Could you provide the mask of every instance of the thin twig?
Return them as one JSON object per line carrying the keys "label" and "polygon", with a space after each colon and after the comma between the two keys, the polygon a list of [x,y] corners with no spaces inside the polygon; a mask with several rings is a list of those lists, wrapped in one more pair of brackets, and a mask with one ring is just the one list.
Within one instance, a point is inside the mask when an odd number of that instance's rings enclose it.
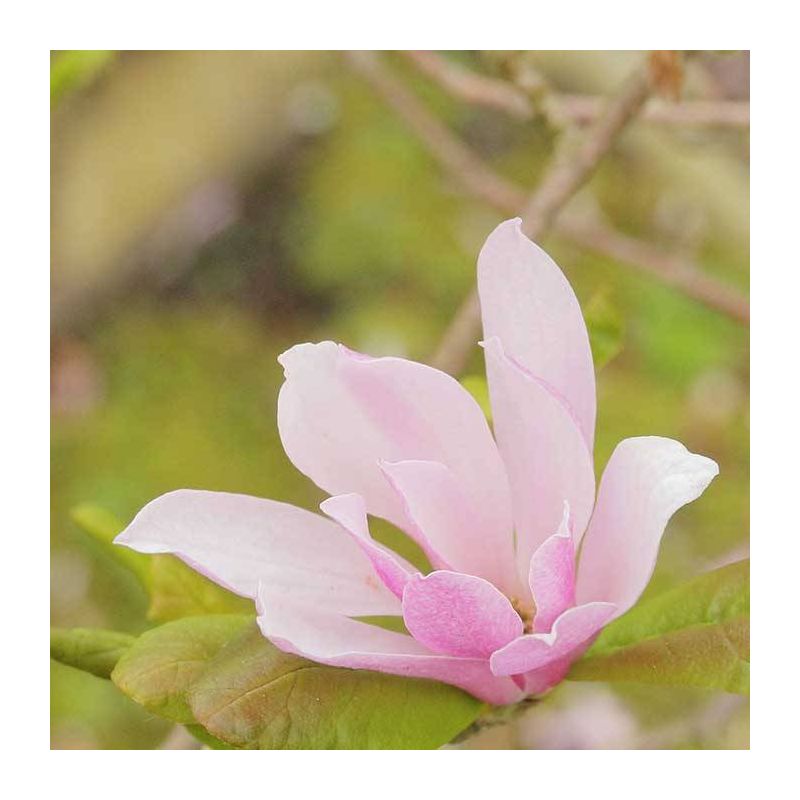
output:
{"label": "thin twig", "polygon": [[[568,134],[564,139],[564,145],[558,148],[543,178],[524,206],[522,217],[524,230],[532,238],[541,238],[566,203],[591,176],[620,133],[646,101],[650,90],[648,72],[640,68],[627,79],[619,92],[607,102],[605,111],[589,128],[577,147],[572,147],[572,137]],[[480,309],[477,291],[474,287],[443,334],[431,364],[452,374],[458,374],[463,370],[480,329]]]}
{"label": "thin twig", "polygon": [[[405,55],[425,74],[453,96],[470,104],[502,111],[520,120],[529,120],[536,116],[536,108],[527,93],[508,81],[480,74],[450,60],[433,51],[404,51]],[[671,103],[652,97],[640,112],[641,119],[653,123],[691,127],[748,127],[750,123],[750,105],[747,101],[694,100]],[[575,94],[554,94],[553,100],[563,118],[574,124],[584,126],[589,124],[599,116],[603,108],[603,99],[595,96]]]}
{"label": "thin twig", "polygon": [[[373,54],[357,53],[350,56],[353,63],[411,129],[443,167],[471,194],[504,214],[516,215],[525,204],[526,194],[523,189],[496,173],[472,149],[467,146],[418,99],[405,85],[386,70]],[[749,324],[749,305],[747,299],[737,291],[706,275],[688,260],[664,253],[657,247],[618,233],[599,224],[579,222],[565,215],[555,219],[554,230],[579,245],[650,274],[658,280],[681,291],[716,311],[724,313],[745,324]],[[451,337],[461,340],[471,334],[475,325],[474,306],[464,305],[451,324]]]}

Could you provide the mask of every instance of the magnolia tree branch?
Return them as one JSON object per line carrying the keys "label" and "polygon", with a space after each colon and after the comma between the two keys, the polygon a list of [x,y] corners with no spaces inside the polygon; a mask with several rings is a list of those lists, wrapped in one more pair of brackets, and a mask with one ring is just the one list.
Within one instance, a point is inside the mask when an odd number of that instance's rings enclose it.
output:
{"label": "magnolia tree branch", "polygon": [[[647,70],[641,67],[628,78],[619,92],[608,103],[604,112],[588,129],[585,136],[573,147],[571,135],[564,136],[562,145],[558,147],[542,179],[522,208],[523,229],[531,238],[538,239],[547,231],[558,213],[581,186],[588,181],[605,154],[609,151],[617,136],[642,106],[649,95],[650,85]],[[480,310],[477,289],[473,288],[444,333],[431,362],[433,366],[453,374],[459,374],[466,364],[472,347],[480,332]]]}
{"label": "magnolia tree branch", "polygon": [[[529,120],[537,116],[537,109],[527,92],[510,82],[477,73],[432,51],[405,51],[405,55],[425,74],[454,97],[473,105],[499,110],[521,120]],[[671,103],[653,97],[642,109],[640,116],[645,121],[669,125],[693,127],[748,127],[750,123],[750,102],[740,101],[695,100]],[[559,93],[553,95],[553,101],[564,121],[583,126],[590,124],[602,113],[603,99],[595,96]]]}
{"label": "magnolia tree branch", "polygon": [[[373,52],[350,53],[351,62],[409,127],[448,173],[457,180],[466,191],[505,214],[518,215],[526,204],[526,193],[522,188],[498,174],[442,122],[399,80],[385,67]],[[555,217],[555,208],[549,216],[555,231],[581,246],[644,272],[713,309],[726,314],[744,324],[749,323],[749,305],[745,296],[705,274],[688,260],[664,253],[657,247],[618,233],[596,222],[579,221],[567,216]],[[617,132],[612,128],[620,124],[619,109],[631,114],[626,94],[625,103],[615,105],[618,114],[612,117],[613,127],[606,124],[594,138],[591,150],[583,148],[584,170],[588,159],[589,173],[570,172],[570,180],[561,180],[558,158],[532,199],[543,189],[544,195],[535,202],[564,203],[592,171],[591,161],[602,157],[597,148],[607,148]],[[477,298],[474,294],[464,303],[449,327],[433,362],[448,371],[460,372],[479,330]],[[539,215],[531,221],[534,226],[548,222],[546,216]],[[550,174],[555,170],[558,181]]]}

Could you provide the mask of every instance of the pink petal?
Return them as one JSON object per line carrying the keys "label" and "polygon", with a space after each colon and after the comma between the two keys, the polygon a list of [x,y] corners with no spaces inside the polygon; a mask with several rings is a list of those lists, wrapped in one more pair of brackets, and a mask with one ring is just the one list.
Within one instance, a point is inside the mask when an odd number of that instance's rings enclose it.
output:
{"label": "pink petal", "polygon": [[494,338],[484,343],[496,437],[507,468],[511,487],[517,536],[517,555],[519,572],[527,578],[532,554],[559,526],[565,500],[569,503],[576,547],[590,517],[594,499],[594,475],[592,458],[581,433],[569,411],[547,385],[528,373],[505,354],[500,339]]}
{"label": "pink petal", "polygon": [[521,676],[521,685],[526,695],[540,695],[548,691],[562,681],[568,673],[571,666],[583,653],[591,643],[591,639],[567,655],[550,663],[543,667],[528,672]]}
{"label": "pink petal", "polygon": [[534,628],[534,632],[546,632],[550,630],[554,621],[565,611],[575,604],[575,550],[569,525],[569,506],[565,503],[564,514],[558,532],[547,539],[536,551],[531,559],[529,581],[536,609]]}
{"label": "pink petal", "polygon": [[259,612],[258,623],[263,634],[281,649],[327,665],[370,670],[411,677],[434,679],[457,686],[487,702],[499,705],[515,702],[522,698],[522,692],[512,679],[495,677],[491,673],[486,659],[463,658],[433,654],[410,636],[385,630],[321,609],[300,605],[282,595],[277,595],[264,589],[259,595]]}
{"label": "pink petal", "polygon": [[260,581],[272,590],[288,592],[299,601],[354,615],[375,615],[400,613],[400,602],[382,585],[369,561],[355,542],[336,524],[322,517],[290,505],[244,495],[194,490],[179,490],[161,496],[143,508],[114,542],[144,553],[172,553],[213,581],[240,595],[254,598]]}
{"label": "pink petal", "polygon": [[699,497],[718,472],[718,465],[709,458],[691,453],[679,442],[663,437],[636,437],[622,441],[611,456],[602,478],[596,508],[587,532],[578,567],[577,598],[580,603],[601,600],[615,603],[620,615],[634,604],[646,586],[654,569],[661,538],[672,514],[685,504]]}
{"label": "pink petal", "polygon": [[468,392],[453,378],[432,368],[399,358],[373,358],[359,355],[331,342],[293,346],[278,359],[285,369],[286,379],[278,399],[278,425],[285,450],[295,466],[330,494],[359,493],[365,500],[368,513],[383,517],[401,527],[407,524],[402,502],[379,468],[379,461],[427,460],[442,463],[451,471],[464,494],[473,498],[477,504],[494,509],[498,519],[506,520],[507,529],[498,534],[511,536],[510,498],[505,469],[481,409]]}
{"label": "pink petal", "polygon": [[436,571],[425,577],[419,575],[407,582],[403,596],[403,614],[406,627],[415,639],[436,653],[478,658],[487,658],[495,651],[523,633],[522,621],[507,598],[490,583],[482,578],[446,571]]}
{"label": "pink petal", "polygon": [[568,609],[554,623],[551,632],[523,635],[496,652],[491,656],[490,663],[492,671],[495,675],[514,675],[542,669],[564,658],[591,639],[611,618],[616,610],[615,605],[608,603],[593,603]]}
{"label": "pink petal", "polygon": [[321,510],[341,525],[353,538],[370,560],[382,581],[398,598],[402,598],[405,585],[416,572],[414,568],[399,556],[393,553],[387,548],[373,540],[369,532],[365,505],[363,499],[357,493],[329,498],[320,505]]}
{"label": "pink petal", "polygon": [[497,336],[511,358],[552,387],[565,401],[575,414],[590,450],[593,442],[596,406],[594,369],[588,335],[579,304],[569,283],[554,261],[522,232],[520,218],[501,223],[488,238],[478,258],[478,282],[485,340]]}
{"label": "pink petal", "polygon": [[444,465],[436,462],[418,461],[382,462],[381,467],[388,480],[401,497],[407,521],[404,527],[423,549],[434,567],[483,577],[511,596],[522,594],[516,570],[509,507],[481,504],[465,492],[453,473]]}

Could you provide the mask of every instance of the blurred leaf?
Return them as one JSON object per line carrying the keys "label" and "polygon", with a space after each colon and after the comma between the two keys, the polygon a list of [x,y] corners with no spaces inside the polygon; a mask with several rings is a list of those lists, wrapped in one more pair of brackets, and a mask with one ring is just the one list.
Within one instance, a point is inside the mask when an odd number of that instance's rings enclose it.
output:
{"label": "blurred leaf", "polygon": [[237,747],[252,749],[432,749],[447,743],[474,721],[484,707],[481,702],[454,687],[430,681],[392,676],[374,672],[326,667],[280,651],[262,636],[254,624],[238,638],[220,651],[189,691],[189,702],[195,717],[212,735]]}
{"label": "blurred leaf", "polygon": [[576,680],[622,681],[716,689],[745,694],[749,693],[749,560],[744,560],[706,574],[637,606],[607,627],[584,658],[573,667],[568,678]]}
{"label": "blurred leaf", "polygon": [[588,330],[595,368],[599,370],[619,354],[623,347],[624,325],[622,317],[605,292],[598,292],[590,299],[584,310],[584,316]]}
{"label": "blurred leaf", "polygon": [[80,528],[105,547],[112,556],[135,574],[147,591],[150,598],[148,617],[154,621],[163,622],[194,615],[233,613],[250,613],[253,609],[253,602],[229,592],[193,570],[175,557],[167,555],[146,556],[126,547],[114,545],[112,540],[125,527],[113,514],[95,505],[82,503],[71,511],[71,518]]}
{"label": "blurred leaf", "polygon": [[151,599],[147,617],[158,622],[169,621],[191,616],[214,614],[240,614],[254,613],[253,601],[238,596],[214,583],[192,569],[175,557],[164,555],[152,556],[149,592]]}
{"label": "blurred leaf", "polygon": [[489,422],[492,422],[492,413],[488,385],[485,375],[468,375],[461,378],[460,382],[465,389],[471,394],[478,404]]}
{"label": "blurred leaf", "polygon": [[85,671],[102,678],[109,678],[113,669],[121,657],[136,641],[135,637],[124,633],[106,630],[77,628],[71,629],[52,628],[50,636],[50,657],[63,664]]}
{"label": "blurred leaf", "polygon": [[404,634],[409,634],[402,617],[401,616],[381,615],[369,615],[365,616],[354,617],[358,620],[382,629]]}
{"label": "blurred leaf", "polygon": [[56,54],[51,58],[50,75],[50,88],[51,106],[55,106],[66,94],[89,84],[104,70],[114,57],[116,51],[108,50],[66,50]]}
{"label": "blurred leaf", "polygon": [[70,512],[70,517],[77,526],[106,548],[113,558],[132,571],[146,589],[150,586],[150,575],[149,558],[126,547],[113,545],[113,539],[124,529],[124,525],[117,517],[106,510],[96,505],[88,503],[83,503],[73,508]]}
{"label": "blurred leaf", "polygon": [[205,730],[201,725],[195,724],[189,724],[184,726],[189,733],[199,741],[211,749],[219,749],[226,750],[237,749],[230,745],[214,737]]}
{"label": "blurred leaf", "polygon": [[169,623],[142,634],[118,662],[110,677],[121,691],[148,710],[179,723],[193,723],[194,719],[186,701],[185,693],[192,682],[204,669],[207,661],[215,654],[249,622],[250,618],[242,615],[214,615],[203,617],[194,617]]}

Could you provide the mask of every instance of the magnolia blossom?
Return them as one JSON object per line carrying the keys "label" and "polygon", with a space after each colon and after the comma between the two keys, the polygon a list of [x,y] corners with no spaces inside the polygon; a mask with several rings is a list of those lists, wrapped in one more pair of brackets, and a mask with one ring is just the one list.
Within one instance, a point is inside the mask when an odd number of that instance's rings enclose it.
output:
{"label": "magnolia blossom", "polygon": [[[171,553],[227,589],[256,601],[260,630],[278,648],[325,664],[433,679],[453,684],[492,704],[505,704],[545,691],[560,681],[605,625],[631,607],[649,582],[664,529],[674,511],[698,497],[718,472],[717,464],[670,439],[650,436],[626,439],[617,446],[595,491],[593,448],[596,405],[595,378],[588,336],[577,299],[558,266],[522,233],[520,219],[504,222],[490,235],[478,258],[478,278],[494,435],[476,401],[454,378],[429,366],[394,357],[372,358],[329,341],[296,345],[278,358],[286,374],[278,402],[278,426],[285,451],[295,466],[331,496],[320,505],[325,517],[280,502],[235,494],[187,490],[171,492],[149,503],[115,541],[143,553]],[[380,517],[400,528],[422,548],[433,569],[425,574],[370,537],[368,514]],[[401,616],[407,635],[370,624],[369,616]]]}

